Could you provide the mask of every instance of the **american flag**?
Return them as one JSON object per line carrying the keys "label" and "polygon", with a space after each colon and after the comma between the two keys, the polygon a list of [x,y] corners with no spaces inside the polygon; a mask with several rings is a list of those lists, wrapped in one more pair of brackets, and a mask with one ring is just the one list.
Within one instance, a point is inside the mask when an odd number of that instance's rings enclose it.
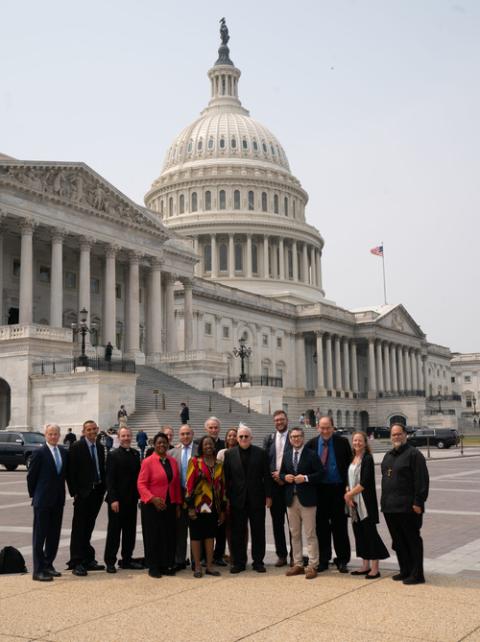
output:
{"label": "american flag", "polygon": [[375,255],[376,256],[383,257],[383,245],[382,245],[374,247],[370,250],[371,254]]}

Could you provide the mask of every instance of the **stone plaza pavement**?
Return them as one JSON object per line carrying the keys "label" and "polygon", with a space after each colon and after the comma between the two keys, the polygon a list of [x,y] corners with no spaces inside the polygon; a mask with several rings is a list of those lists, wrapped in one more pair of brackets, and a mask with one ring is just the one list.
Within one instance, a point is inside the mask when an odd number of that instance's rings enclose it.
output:
{"label": "stone plaza pavement", "polygon": [[480,642],[480,580],[432,574],[425,585],[407,587],[391,580],[389,572],[372,581],[328,571],[311,582],[301,577],[286,578],[281,570],[269,567],[266,576],[249,571],[236,577],[224,572],[223,577],[195,579],[188,571],[171,578],[151,579],[143,571],[120,571],[113,577],[103,573],[90,573],[87,578],[76,578],[69,574],[48,584],[33,583],[29,576],[3,576],[0,581],[0,641],[93,642],[215,641],[220,642],[246,640],[254,642],[320,641],[337,642],[401,642],[405,641]]}

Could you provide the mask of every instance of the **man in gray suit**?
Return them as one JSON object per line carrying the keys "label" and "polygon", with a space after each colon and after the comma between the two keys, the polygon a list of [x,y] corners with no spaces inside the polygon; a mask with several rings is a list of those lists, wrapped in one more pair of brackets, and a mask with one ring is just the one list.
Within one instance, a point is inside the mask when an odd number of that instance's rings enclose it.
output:
{"label": "man in gray suit", "polygon": [[[168,454],[175,458],[177,462],[181,477],[182,497],[185,495],[188,463],[191,458],[197,454],[197,446],[193,441],[194,431],[187,423],[180,427],[179,434],[180,444],[176,447],[171,449]],[[176,535],[177,539],[175,559],[176,570],[182,570],[186,568],[188,527],[188,510],[182,506],[180,518],[176,521],[177,527]]]}

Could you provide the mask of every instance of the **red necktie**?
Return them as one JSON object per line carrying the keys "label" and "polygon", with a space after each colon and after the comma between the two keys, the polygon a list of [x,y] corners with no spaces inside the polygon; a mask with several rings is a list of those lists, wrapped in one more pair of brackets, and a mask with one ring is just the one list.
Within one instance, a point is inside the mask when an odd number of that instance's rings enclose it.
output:
{"label": "red necktie", "polygon": [[323,440],[323,447],[320,459],[323,466],[325,467],[327,463],[329,451],[329,448],[328,441]]}

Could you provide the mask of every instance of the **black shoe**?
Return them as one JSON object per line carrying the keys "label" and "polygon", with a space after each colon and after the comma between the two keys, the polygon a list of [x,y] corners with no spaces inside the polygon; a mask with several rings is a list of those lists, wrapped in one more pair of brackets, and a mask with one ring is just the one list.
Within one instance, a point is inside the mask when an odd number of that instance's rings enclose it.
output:
{"label": "black shoe", "polygon": [[128,562],[122,562],[121,565],[119,561],[119,566],[123,569],[139,570],[143,570],[144,569],[144,565],[142,563],[135,561],[132,560]]}
{"label": "black shoe", "polygon": [[44,570],[44,574],[48,575],[53,578],[56,577],[60,577],[63,575],[59,572],[52,566],[45,569]]}
{"label": "black shoe", "polygon": [[231,566],[230,571],[231,574],[237,574],[245,571],[245,566],[237,566],[233,565],[235,566]]}
{"label": "black shoe", "polygon": [[173,576],[177,573],[176,572],[174,567],[170,567],[172,568],[162,569],[162,573],[167,576]]}
{"label": "black shoe", "polygon": [[35,574],[31,577],[34,581],[47,582],[53,581],[53,577],[44,572],[39,572],[41,573]]}
{"label": "black shoe", "polygon": [[423,577],[418,578],[416,577],[408,577],[403,580],[403,584],[406,585],[412,585],[421,584],[425,583],[425,578]]}
{"label": "black shoe", "polygon": [[318,573],[319,572],[323,572],[328,570],[329,569],[329,565],[328,562],[320,562],[317,568]]}
{"label": "black shoe", "polygon": [[221,575],[222,574],[218,571],[214,570],[210,570],[207,568],[205,572],[206,575],[214,576],[216,577],[220,577]]}
{"label": "black shoe", "polygon": [[337,566],[338,571],[341,573],[345,574],[349,572],[348,569],[347,564],[343,563],[338,563]]}
{"label": "black shoe", "polygon": [[222,567],[226,567],[227,565],[227,564],[224,560],[220,558],[221,559],[214,559],[213,562],[216,565]]}
{"label": "black shoe", "polygon": [[355,570],[350,573],[351,575],[356,576],[361,576],[366,575],[371,572],[369,571],[371,570],[370,568],[364,571],[360,570]]}
{"label": "black shoe", "polygon": [[406,577],[406,576],[401,573],[399,573],[394,575],[393,575],[391,579],[394,581],[402,581],[407,578]]}
{"label": "black shoe", "polygon": [[72,574],[78,576],[83,577],[88,575],[87,571],[84,566],[80,564],[80,565],[75,566],[72,571]]}
{"label": "black shoe", "polygon": [[106,566],[106,572],[110,574],[118,573],[117,572],[117,570],[115,566],[116,565],[108,564]]}
{"label": "black shoe", "polygon": [[105,565],[101,564],[100,564],[95,560],[93,560],[93,561],[87,564],[86,569],[88,571],[104,571],[105,569]]}
{"label": "black shoe", "polygon": [[149,569],[148,573],[149,577],[156,578],[161,578],[162,576],[159,570],[157,569]]}
{"label": "black shoe", "polygon": [[259,573],[266,573],[266,568],[264,564],[258,564],[254,563],[253,565],[252,563],[252,569]]}
{"label": "black shoe", "polygon": [[381,576],[380,572],[375,573],[377,574],[372,575],[366,574],[365,579],[370,580],[376,579],[381,577]]}
{"label": "black shoe", "polygon": [[175,571],[178,572],[186,569],[186,563],[176,563],[174,567]]}

